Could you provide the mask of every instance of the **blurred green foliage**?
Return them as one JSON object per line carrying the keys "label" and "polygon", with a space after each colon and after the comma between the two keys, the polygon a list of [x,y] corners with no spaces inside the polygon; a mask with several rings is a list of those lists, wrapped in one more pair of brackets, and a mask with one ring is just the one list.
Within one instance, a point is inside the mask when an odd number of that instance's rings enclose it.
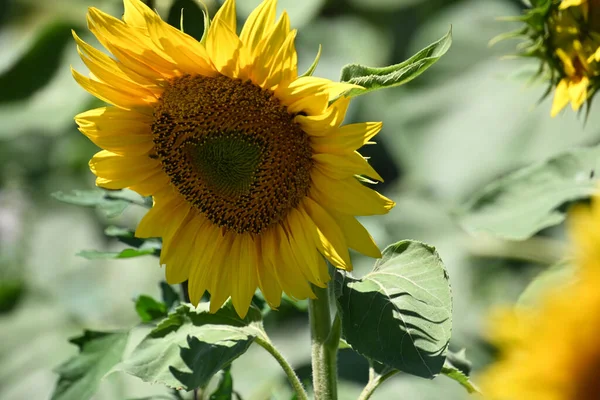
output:
{"label": "blurred green foliage", "polygon": [[[398,63],[443,35],[453,25],[453,48],[421,78],[403,87],[358,97],[351,106],[347,122],[363,120],[384,121],[384,129],[376,139],[378,143],[361,151],[386,180],[381,189],[399,204],[388,216],[363,219],[381,248],[402,239],[416,239],[435,245],[448,270],[454,293],[452,348],[468,347],[475,375],[494,355],[484,338],[486,310],[491,304],[513,302],[541,266],[528,260],[512,260],[489,248],[502,249],[506,243],[467,236],[452,215],[456,209],[491,180],[535,161],[540,161],[575,146],[599,143],[599,117],[592,112],[586,124],[570,111],[550,120],[548,101],[537,104],[546,87],[527,85],[528,76],[537,66],[522,60],[500,60],[502,55],[514,52],[514,43],[504,42],[491,48],[487,44],[496,35],[519,27],[495,18],[520,13],[518,0],[280,0],[281,7],[289,10],[293,26],[299,28],[297,43],[301,72],[311,65],[320,43],[324,50],[315,75],[338,80],[343,65],[357,63],[374,67]],[[86,165],[96,148],[78,132],[72,118],[76,113],[102,105],[77,86],[70,76],[69,66],[85,72],[69,33],[73,28],[86,40],[95,43],[84,27],[86,7],[94,6],[118,17],[123,11],[119,0],[67,0],[59,2],[38,2],[31,0],[0,0],[0,399],[27,400],[34,394],[48,397],[57,382],[53,369],[77,351],[66,339],[86,328],[104,331],[128,327],[138,321],[133,301],[144,293],[159,299],[159,281],[165,276],[154,257],[137,257],[126,260],[87,260],[75,254],[87,248],[118,254],[127,246],[126,234],[106,236],[103,231],[110,225],[131,231],[147,208],[136,203],[110,219],[100,210],[66,205],[49,196],[52,192],[93,189],[93,178]],[[275,399],[289,399],[289,389],[275,361],[264,359],[264,350],[253,347],[231,367],[235,390],[248,399],[261,399],[271,393]],[[307,377],[309,336],[305,312],[284,306],[264,323],[274,341],[303,377]],[[404,398],[422,400],[452,399],[467,398],[463,389],[449,379],[426,380],[400,375],[385,382],[373,398],[386,400],[401,391]],[[168,395],[168,391],[121,374],[111,374],[95,398],[108,400]],[[350,349],[340,352],[341,398],[356,398],[367,379],[367,365]],[[199,38],[203,29],[202,18],[193,1],[154,0],[154,6],[168,21],[179,23],[182,5],[185,31]],[[357,277],[370,268],[373,262],[353,254]],[[260,0],[239,1],[238,11],[242,20]],[[562,226],[542,231],[541,238],[563,239]],[[207,2],[212,12],[216,2]],[[259,359],[261,368],[252,368]]]}

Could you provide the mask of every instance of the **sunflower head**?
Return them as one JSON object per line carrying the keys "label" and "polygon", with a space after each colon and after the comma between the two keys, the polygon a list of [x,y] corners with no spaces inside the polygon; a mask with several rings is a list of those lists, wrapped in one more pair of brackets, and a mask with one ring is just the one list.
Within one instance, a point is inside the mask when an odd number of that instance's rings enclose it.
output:
{"label": "sunflower head", "polygon": [[574,282],[546,289],[535,307],[500,310],[495,313],[490,326],[491,340],[500,348],[500,359],[483,374],[481,387],[491,400],[585,400],[598,398],[600,391],[600,344],[597,333],[600,328],[600,233],[600,196],[596,196],[591,207],[580,206],[570,211],[569,222],[573,245],[573,256],[576,278]]}
{"label": "sunflower head", "polygon": [[325,286],[330,278],[326,262],[345,270],[352,269],[348,247],[374,258],[382,254],[355,216],[387,213],[395,204],[362,183],[359,176],[382,180],[357,150],[379,132],[382,123],[373,122],[342,125],[349,101],[343,94],[358,86],[310,76],[298,76],[295,34],[285,11],[276,20],[276,1],[266,0],[255,9],[238,33],[234,0],[226,0],[211,22],[202,42],[169,25],[139,0],[126,0],[122,21],[91,7],[88,14],[88,27],[110,55],[94,48],[74,34],[79,53],[90,72],[89,77],[73,71],[78,84],[110,105],[75,116],[81,132],[103,149],[89,161],[98,186],[113,189],[129,188],[154,199],[154,205],[135,230],[138,237],[161,237],[163,241],[160,263],[166,266],[167,281],[174,284],[188,280],[191,300],[196,305],[206,290],[211,294],[211,311],[217,310],[230,296],[239,315],[245,315],[257,286],[272,307],[278,307],[283,291],[296,300],[315,296],[310,285]]}
{"label": "sunflower head", "polygon": [[550,83],[550,92],[554,91],[554,98],[551,113],[552,117],[556,115],[569,104],[576,112],[585,103],[590,100],[600,85],[600,0],[539,0],[531,2],[533,6],[519,19],[525,26],[513,35],[523,37],[527,40],[520,48],[520,55],[538,58],[541,62],[539,74]]}

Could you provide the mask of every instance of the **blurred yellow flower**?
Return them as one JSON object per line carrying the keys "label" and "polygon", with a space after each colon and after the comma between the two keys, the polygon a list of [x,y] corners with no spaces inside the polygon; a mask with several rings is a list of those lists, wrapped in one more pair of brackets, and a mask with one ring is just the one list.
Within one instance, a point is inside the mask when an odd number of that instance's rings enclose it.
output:
{"label": "blurred yellow flower", "polygon": [[571,211],[569,219],[570,230],[575,249],[573,260],[578,272],[576,282],[546,290],[537,307],[498,311],[492,321],[491,333],[493,342],[500,348],[500,359],[486,371],[481,380],[483,393],[491,400],[590,400],[600,398],[600,341],[597,336],[600,329],[600,194],[593,199],[592,207],[580,206]]}
{"label": "blurred yellow flower", "polygon": [[374,122],[341,126],[349,101],[342,93],[357,86],[309,76],[298,77],[295,35],[285,11],[276,22],[276,0],[266,0],[255,9],[237,35],[235,0],[226,0],[212,21],[202,43],[168,24],[139,0],[126,0],[122,21],[91,7],[88,14],[88,27],[113,58],[87,44],[74,34],[81,57],[91,72],[88,78],[73,70],[74,77],[84,89],[113,106],[91,110],[75,116],[81,131],[103,150],[89,162],[98,186],[111,189],[130,188],[145,196],[153,195],[154,205],[135,231],[138,237],[163,237],[160,263],[166,266],[167,281],[174,284],[189,280],[190,300],[196,305],[206,289],[211,295],[211,311],[215,311],[230,297],[240,317],[245,315],[257,286],[272,308],[279,306],[282,290],[297,300],[314,296],[310,283],[324,287],[330,278],[325,259],[339,269],[352,269],[348,247],[375,258],[382,254],[355,215],[386,214],[395,204],[359,182],[355,173],[382,180],[357,150],[379,132],[382,123]]}

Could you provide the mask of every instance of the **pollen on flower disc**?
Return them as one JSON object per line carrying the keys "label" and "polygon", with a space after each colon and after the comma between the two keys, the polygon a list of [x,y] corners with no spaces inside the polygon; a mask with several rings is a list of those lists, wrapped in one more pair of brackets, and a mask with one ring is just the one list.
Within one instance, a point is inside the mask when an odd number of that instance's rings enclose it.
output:
{"label": "pollen on flower disc", "polygon": [[223,76],[211,77],[186,75],[169,81],[155,108],[152,129],[156,153],[165,172],[181,195],[215,224],[242,233],[259,233],[270,225],[282,221],[289,211],[298,206],[301,199],[308,194],[312,164],[312,151],[308,136],[293,119],[295,115],[289,113],[272,92],[261,88],[248,81],[234,80]]}

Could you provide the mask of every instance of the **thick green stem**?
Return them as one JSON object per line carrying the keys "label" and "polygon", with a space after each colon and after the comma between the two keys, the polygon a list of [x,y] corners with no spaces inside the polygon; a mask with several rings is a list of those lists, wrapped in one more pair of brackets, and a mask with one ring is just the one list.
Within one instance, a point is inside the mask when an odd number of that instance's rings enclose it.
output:
{"label": "thick green stem", "polygon": [[256,336],[255,342],[269,352],[278,362],[286,374],[290,383],[292,386],[296,394],[296,398],[299,400],[308,400],[308,396],[306,391],[303,386],[295,372],[291,366],[284,357],[267,338],[264,338],[260,336]]}
{"label": "thick green stem", "polygon": [[337,318],[332,328],[331,322],[329,295],[328,288],[313,287],[317,299],[309,299],[309,317],[311,329],[312,364],[313,386],[316,400],[337,400],[337,351],[340,334],[340,322]]}

